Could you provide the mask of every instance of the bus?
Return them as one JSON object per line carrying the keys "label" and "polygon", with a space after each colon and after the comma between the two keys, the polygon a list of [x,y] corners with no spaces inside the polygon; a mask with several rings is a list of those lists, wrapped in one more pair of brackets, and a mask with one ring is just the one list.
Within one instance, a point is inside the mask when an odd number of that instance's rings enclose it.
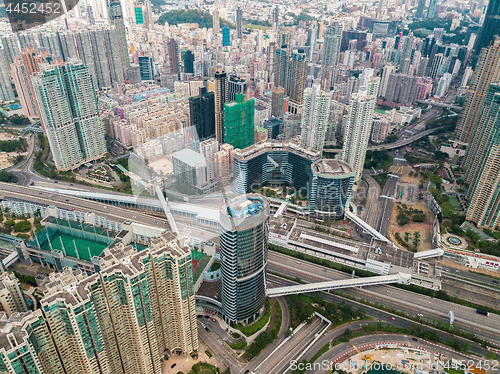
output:
{"label": "bus", "polygon": [[486,316],[489,316],[489,312],[481,309],[477,309],[476,312],[478,314]]}

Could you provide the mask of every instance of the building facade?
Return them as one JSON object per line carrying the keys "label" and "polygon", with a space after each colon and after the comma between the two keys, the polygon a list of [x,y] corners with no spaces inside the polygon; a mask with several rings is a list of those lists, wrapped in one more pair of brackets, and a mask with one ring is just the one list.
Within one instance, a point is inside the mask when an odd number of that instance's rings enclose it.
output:
{"label": "building facade", "polygon": [[332,92],[326,92],[322,90],[319,84],[315,84],[310,88],[306,88],[304,91],[304,97],[302,107],[302,121],[301,126],[302,130],[301,137],[301,146],[312,149],[322,153],[325,141],[325,136],[328,131],[329,125],[329,120],[332,96]]}
{"label": "building facade", "polygon": [[254,141],[254,126],[255,104],[255,99],[245,100],[244,95],[242,94],[235,94],[235,101],[225,104],[224,105],[224,142],[230,144],[235,148],[244,149],[252,145]]}
{"label": "building facade", "polygon": [[248,323],[256,319],[263,312],[266,296],[266,275],[268,251],[269,220],[270,206],[269,201],[263,196],[256,194],[250,194],[236,197],[223,206],[220,212],[220,231],[222,287],[221,294],[222,307],[224,316],[227,321],[234,322],[244,321]]}
{"label": "building facade", "polygon": [[39,109],[41,121],[50,146],[56,168],[60,170],[72,170],[87,162],[101,158],[107,152],[104,136],[104,131],[97,105],[97,100],[89,70],[79,61],[58,65],[45,66],[43,70],[32,77],[33,86]]}
{"label": "building facade", "polygon": [[[89,276],[78,270],[67,269],[62,273],[54,273],[40,288],[44,294],[40,310],[14,315],[9,320],[1,317],[0,348],[0,371],[12,373],[121,373],[160,373],[163,359],[175,353],[189,354],[198,348],[191,252],[183,238],[176,238],[172,233],[166,233],[151,242],[149,248],[138,253],[135,248],[120,243],[109,249],[102,256],[103,265],[99,273]],[[13,333],[19,339],[8,339]]]}

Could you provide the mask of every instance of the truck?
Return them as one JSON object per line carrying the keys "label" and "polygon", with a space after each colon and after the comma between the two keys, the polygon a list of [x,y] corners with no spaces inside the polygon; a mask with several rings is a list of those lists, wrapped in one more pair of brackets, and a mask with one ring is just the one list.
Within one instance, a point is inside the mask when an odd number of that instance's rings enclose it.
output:
{"label": "truck", "polygon": [[477,309],[476,312],[478,314],[486,316],[489,316],[489,312],[481,309]]}

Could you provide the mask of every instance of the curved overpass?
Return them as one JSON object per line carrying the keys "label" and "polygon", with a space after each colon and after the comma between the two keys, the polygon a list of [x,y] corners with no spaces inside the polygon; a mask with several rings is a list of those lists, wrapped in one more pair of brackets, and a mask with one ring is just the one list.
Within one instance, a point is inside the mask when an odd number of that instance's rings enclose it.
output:
{"label": "curved overpass", "polygon": [[[368,147],[368,150],[379,150],[384,149],[389,150],[398,148],[403,147],[412,143],[417,140],[433,132],[438,129],[440,129],[443,127],[437,127],[432,129],[426,130],[410,137],[404,140],[398,140],[397,142],[389,144],[383,144],[381,145]],[[340,149],[324,149],[323,152],[326,153],[340,153],[343,151]]]}

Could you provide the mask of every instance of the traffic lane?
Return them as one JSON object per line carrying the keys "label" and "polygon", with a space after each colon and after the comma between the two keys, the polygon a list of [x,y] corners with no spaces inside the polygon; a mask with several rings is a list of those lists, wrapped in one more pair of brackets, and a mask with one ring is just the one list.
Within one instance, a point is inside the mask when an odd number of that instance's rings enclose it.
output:
{"label": "traffic lane", "polygon": [[[447,357],[459,360],[463,360],[467,361],[471,357],[454,352],[445,347],[440,346],[438,347],[420,339],[414,340],[412,336],[407,336],[396,334],[378,334],[376,335],[370,335],[353,339],[349,342],[340,344],[324,354],[315,362],[320,363],[324,361],[332,362],[343,354],[353,349],[352,344],[357,345],[361,345],[373,343],[382,343],[387,342],[405,344],[414,347],[418,347],[426,349],[429,353],[432,360],[434,357],[434,353],[439,353],[443,354]],[[311,371],[312,373],[323,374],[329,373],[329,370],[324,370],[320,369],[318,370]]]}
{"label": "traffic lane", "polygon": [[[461,326],[464,330],[472,332],[484,337],[492,341],[498,341],[497,328],[500,324],[500,316],[492,314],[488,317],[478,315],[474,309],[456,304],[450,303],[437,299],[426,296],[418,295],[412,292],[388,286],[371,286],[368,288],[350,288],[349,292],[359,297],[381,303],[387,307],[391,307],[414,314],[421,313],[426,319],[430,316],[435,317],[443,321],[449,321],[448,312],[453,309],[455,316],[455,324]],[[344,273],[322,267],[323,273],[316,269],[314,264],[303,262],[299,265],[288,260],[281,258],[276,262],[270,257],[268,261],[268,268],[273,272],[295,277],[299,277],[303,281],[310,283],[332,280],[348,279],[348,275]],[[417,296],[420,304],[414,303]]]}
{"label": "traffic lane", "polygon": [[[431,315],[445,321],[449,320],[448,314],[450,310],[454,311],[456,324],[466,326],[469,331],[482,335],[492,341],[498,341],[498,337],[495,333],[500,325],[500,316],[493,314],[488,317],[477,315],[475,309],[437,299],[389,286],[380,285],[367,288],[350,288],[349,292],[357,296],[382,303],[387,306],[396,308],[413,314],[421,313],[426,317]],[[349,279],[348,274],[307,262],[296,263],[295,258],[269,251],[268,270],[292,277],[298,277],[302,280],[311,283],[332,280]],[[415,303],[416,297],[419,303]]]}
{"label": "traffic lane", "polygon": [[[367,315],[376,319],[382,322],[387,322],[394,326],[409,329],[413,325],[420,325],[425,330],[435,331],[441,336],[447,338],[452,338],[458,341],[462,344],[470,344],[470,351],[475,354],[481,356],[485,355],[486,350],[478,345],[467,340],[447,333],[442,331],[402,317],[395,316],[390,313],[380,310],[368,305],[362,304],[354,300],[346,299],[330,293],[323,292],[322,295],[325,301],[336,303],[345,303],[355,310],[360,309],[365,311]],[[293,285],[293,282],[287,281],[289,285]]]}
{"label": "traffic lane", "polygon": [[322,320],[316,317],[311,323],[305,325],[294,335],[267,361],[258,369],[258,373],[266,374],[268,373],[279,374],[285,371],[290,364],[290,361],[299,356],[307,346],[314,338],[315,334],[326,326]]}
{"label": "traffic lane", "polygon": [[232,350],[228,347],[226,343],[219,338],[216,334],[211,332],[207,332],[201,325],[199,320],[197,324],[198,328],[198,334],[207,345],[212,354],[214,354],[223,362],[232,369],[240,370],[244,365],[243,363],[239,362],[236,356]]}
{"label": "traffic lane", "polygon": [[457,269],[452,268],[448,267],[443,267],[443,271],[449,274],[450,277],[454,277],[459,279],[464,278],[467,280],[474,281],[487,284],[493,286],[500,287],[500,276],[497,281],[497,279],[493,279],[487,276],[469,272],[470,271],[459,271],[457,274]]}

